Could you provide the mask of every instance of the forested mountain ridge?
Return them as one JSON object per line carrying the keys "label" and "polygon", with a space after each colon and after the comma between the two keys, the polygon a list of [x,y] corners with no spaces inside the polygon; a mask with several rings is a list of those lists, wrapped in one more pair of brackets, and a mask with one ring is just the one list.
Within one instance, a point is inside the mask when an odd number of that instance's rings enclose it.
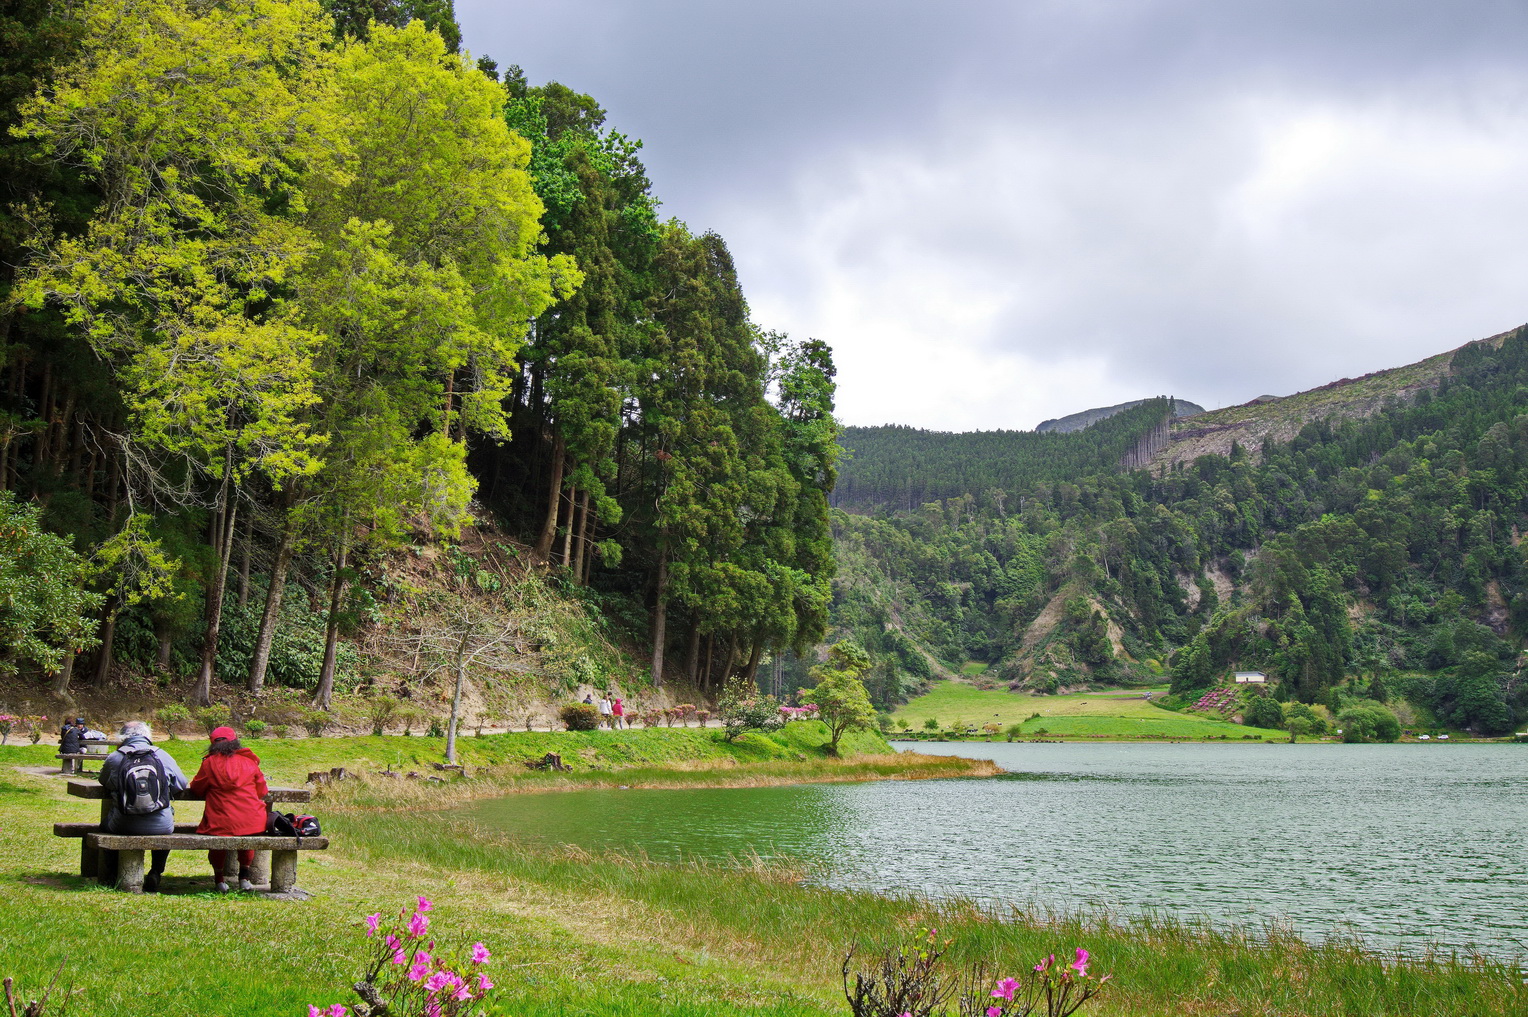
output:
{"label": "forested mountain ridge", "polygon": [[[1081,430],[1109,417],[1147,402],[1143,398],[1107,407],[1094,408],[1043,421],[1034,430],[1040,433],[1056,432],[1069,433]],[[1176,418],[1194,415],[1205,412],[1204,407],[1186,400],[1175,398],[1172,401],[1172,416]]]}
{"label": "forested mountain ridge", "polygon": [[[512,607],[525,601],[503,576],[522,576],[594,606],[650,663],[638,672],[591,646],[579,679],[595,685],[684,677],[705,688],[756,671],[763,654],[810,647],[825,630],[832,562],[827,503],[837,459],[832,351],[821,341],[792,341],[753,322],[725,240],[660,218],[637,142],[610,128],[595,98],[463,54],[450,0],[86,0],[74,5],[25,0],[0,15],[8,46],[0,61],[0,152],[6,201],[0,213],[0,631],[0,677],[64,698],[73,683],[152,673],[202,703],[233,686],[259,698],[268,682],[301,686],[317,706],[379,672],[355,661],[392,605],[421,593],[385,580],[400,553],[450,560],[448,576],[478,584]],[[507,572],[468,560],[499,545],[523,559]],[[479,520],[496,540],[458,542]]]}
{"label": "forested mountain ridge", "polygon": [[1170,677],[1179,692],[1209,686],[1232,667],[1260,667],[1276,678],[1278,694],[1311,702],[1350,696],[1357,687],[1382,695],[1399,692],[1441,722],[1501,733],[1527,713],[1519,656],[1528,622],[1528,588],[1519,536],[1528,524],[1528,334],[1521,328],[1404,369],[1289,401],[1304,414],[1323,392],[1343,397],[1331,417],[1309,420],[1290,437],[1150,470],[1100,469],[1059,480],[1039,476],[998,492],[953,490],[910,511],[834,512],[834,531],[841,550],[834,619],[839,630],[861,636],[884,660],[879,691],[885,699],[904,691],[929,672],[919,650],[928,650],[952,669],[971,659],[988,663],[988,674],[1019,687],[1045,690],[1083,681],[1138,682]]}

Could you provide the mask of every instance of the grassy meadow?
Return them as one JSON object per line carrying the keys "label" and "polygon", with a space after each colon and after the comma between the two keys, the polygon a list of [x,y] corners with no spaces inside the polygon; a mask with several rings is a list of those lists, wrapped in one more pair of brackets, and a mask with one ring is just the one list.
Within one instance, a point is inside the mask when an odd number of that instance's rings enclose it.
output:
{"label": "grassy meadow", "polygon": [[[908,720],[911,734],[924,730],[924,722],[933,717],[943,730],[957,724],[973,725],[979,730],[988,723],[997,723],[1004,731],[1014,723],[1022,724],[1021,738],[1131,740],[1289,740],[1287,733],[1238,725],[1199,714],[1170,712],[1141,698],[1144,691],[1125,693],[1078,693],[1062,695],[1034,695],[997,690],[984,690],[957,681],[934,682],[929,692],[908,702],[895,712],[894,720]],[[1165,688],[1153,691],[1154,696],[1165,692]]]}
{"label": "grassy meadow", "polygon": [[[790,867],[656,863],[639,858],[527,846],[442,810],[486,791],[537,790],[666,774],[676,782],[864,778],[888,766],[873,734],[860,736],[871,755],[831,761],[812,751],[812,724],[774,746],[724,747],[695,729],[464,737],[461,755],[487,775],[440,784],[368,777],[321,790],[312,806],[334,846],[303,856],[298,884],[314,896],[305,902],[213,894],[201,854],[173,853],[163,894],[132,896],[96,886],[77,877],[77,844],[50,836],[51,822],[93,820],[97,803],[67,797],[47,746],[0,747],[0,975],[14,976],[28,996],[60,965],[77,990],[70,1013],[77,1016],[304,1015],[308,1004],[351,1003],[348,985],[360,973],[364,914],[394,911],[421,893],[435,900],[433,936],[488,944],[498,1013],[537,1017],[572,1015],[824,1017],[847,1013],[838,986],[838,966],[849,945],[883,943],[929,924],[951,939],[953,955],[990,958],[1002,972],[1023,972],[1039,955],[1085,946],[1115,981],[1085,1015],[1280,1014],[1480,1015],[1528,1012],[1528,987],[1508,965],[1448,956],[1413,962],[1371,955],[1349,942],[1312,946],[1278,930],[1218,931],[1165,921],[998,912],[968,904],[833,891],[806,885]],[[394,738],[268,740],[254,744],[278,784],[339,764],[368,775],[385,765],[423,769],[440,755],[440,740]],[[580,768],[545,785],[518,764],[547,745]],[[183,741],[168,748],[189,767],[201,746]],[[898,775],[929,775],[914,757]],[[184,802],[177,818],[192,821],[201,806]]]}

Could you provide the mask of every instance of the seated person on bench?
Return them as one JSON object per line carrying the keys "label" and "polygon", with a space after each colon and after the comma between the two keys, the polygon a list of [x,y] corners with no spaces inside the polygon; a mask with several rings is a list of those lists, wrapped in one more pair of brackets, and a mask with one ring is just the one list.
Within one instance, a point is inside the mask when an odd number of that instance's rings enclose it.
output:
{"label": "seated person on bench", "polygon": [[[226,836],[257,836],[266,833],[268,807],[265,802],[268,787],[257,757],[251,750],[242,747],[234,729],[222,725],[211,732],[210,745],[190,786],[193,795],[206,801],[204,816],[197,828],[197,833]],[[223,874],[227,851],[210,850],[207,857],[213,869],[218,892],[225,893],[230,889]],[[239,850],[239,889],[246,892],[254,888],[250,879],[254,850]]]}
{"label": "seated person on bench", "polygon": [[[128,721],[121,728],[123,744],[104,760],[98,780],[112,793],[105,828],[110,833],[139,836],[174,833],[175,823],[171,797],[187,787],[187,781],[173,758],[152,743],[149,725],[141,721]],[[150,871],[145,875],[143,887],[146,892],[156,892],[169,854],[169,850],[152,850]]]}

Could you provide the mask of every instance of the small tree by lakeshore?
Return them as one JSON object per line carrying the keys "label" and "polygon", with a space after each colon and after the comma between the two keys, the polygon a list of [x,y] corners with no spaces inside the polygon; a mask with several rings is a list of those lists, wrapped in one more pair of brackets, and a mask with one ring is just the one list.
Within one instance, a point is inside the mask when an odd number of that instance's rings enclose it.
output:
{"label": "small tree by lakeshore", "polygon": [[811,669],[810,674],[818,683],[816,688],[799,692],[800,700],[816,704],[820,718],[828,725],[830,737],[827,751],[830,756],[838,756],[841,737],[850,728],[871,728],[875,721],[875,712],[866,688],[859,676],[867,672],[871,664],[867,652],[855,642],[847,640],[835,644],[829,651],[827,660]]}

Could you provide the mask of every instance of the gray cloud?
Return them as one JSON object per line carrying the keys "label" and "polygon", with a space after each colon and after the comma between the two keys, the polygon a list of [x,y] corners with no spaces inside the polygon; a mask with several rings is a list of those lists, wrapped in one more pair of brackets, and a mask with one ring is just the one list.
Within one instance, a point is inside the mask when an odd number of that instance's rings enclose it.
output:
{"label": "gray cloud", "polygon": [[841,412],[852,423],[895,421],[947,428],[1023,427],[1075,409],[1164,391],[1217,406],[1403,363],[1528,319],[1521,292],[1528,261],[1517,238],[1528,200],[1518,195],[1528,167],[1528,71],[1520,68],[1528,11],[1513,3],[1091,2],[956,4],[779,2],[748,5],[582,2],[458,5],[468,47],[596,95],[619,129],[647,140],[645,157],[666,211],[728,237],[759,322],[832,342],[841,362]]}

